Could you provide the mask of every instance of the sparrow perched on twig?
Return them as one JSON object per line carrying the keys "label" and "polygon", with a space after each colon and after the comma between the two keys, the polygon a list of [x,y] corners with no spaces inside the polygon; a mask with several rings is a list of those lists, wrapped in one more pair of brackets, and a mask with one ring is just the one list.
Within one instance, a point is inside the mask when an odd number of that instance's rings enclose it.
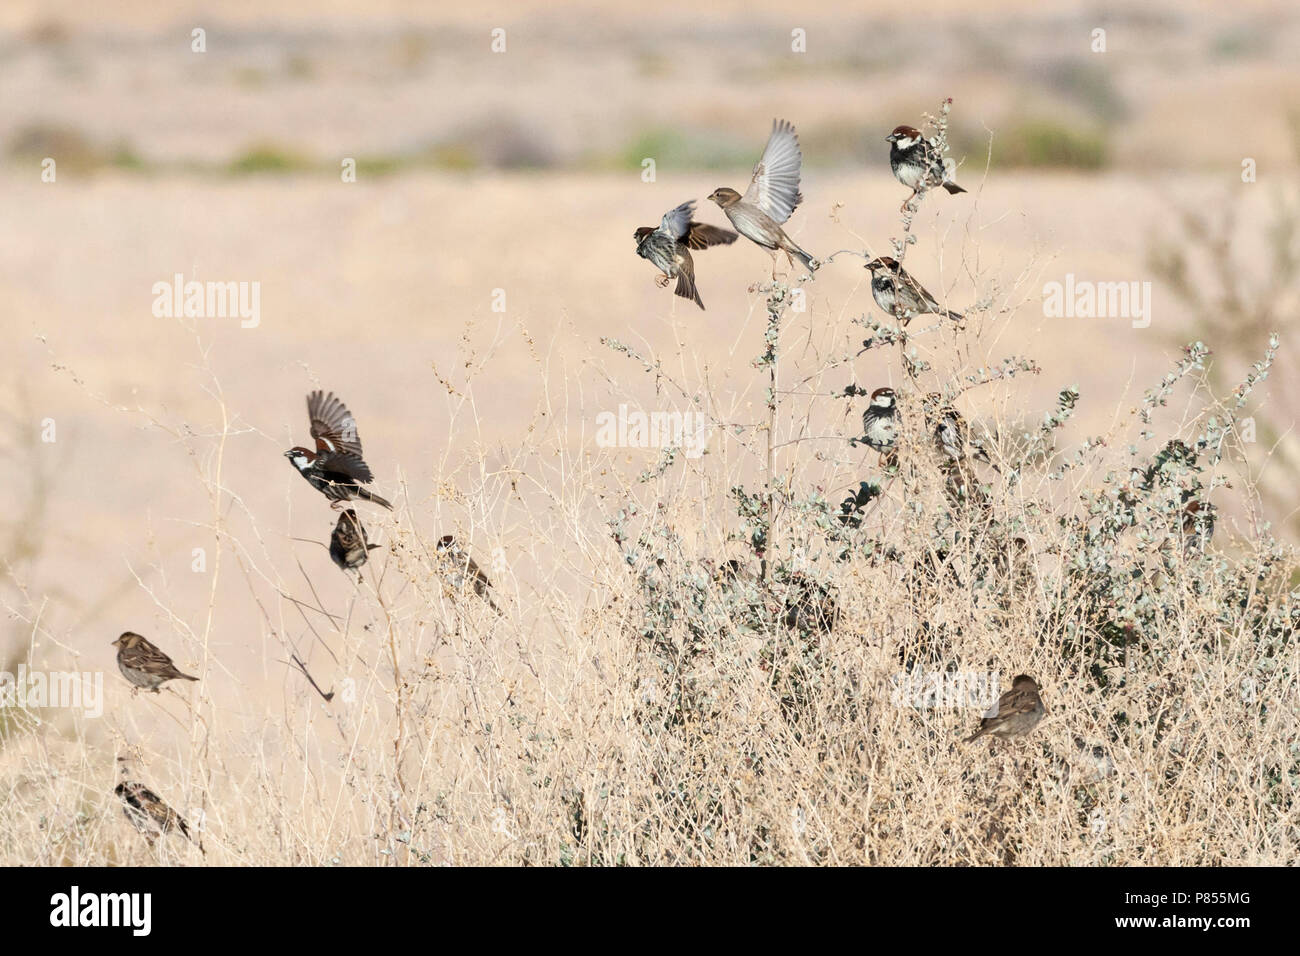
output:
{"label": "sparrow perched on twig", "polygon": [[982,718],[979,730],[965,741],[970,743],[987,733],[1003,738],[1019,736],[1029,732],[1039,723],[1046,712],[1039,693],[1039,685],[1029,676],[1022,674],[1014,678],[1011,690],[1001,695],[995,714]]}
{"label": "sparrow perched on twig", "polygon": [[118,647],[117,660],[120,671],[133,686],[133,694],[137,693],[139,688],[145,688],[157,693],[164,682],[175,678],[198,682],[199,678],[184,673],[176,668],[171,658],[142,636],[130,631],[121,634],[111,645]]}
{"label": "sparrow perched on twig", "polygon": [[961,314],[943,309],[932,296],[903,269],[900,263],[892,257],[879,257],[863,266],[872,273],[871,289],[873,297],[880,308],[906,325],[915,314],[935,314],[957,320],[962,318]]}
{"label": "sparrow perched on twig", "polygon": [[[191,842],[195,842],[184,819],[148,788],[142,784],[134,782],[122,782],[117,785],[114,792],[124,803],[124,814],[136,829],[143,834],[151,848],[158,836],[177,830]],[[203,852],[201,845],[194,843]]]}
{"label": "sparrow perched on twig", "polygon": [[941,153],[931,141],[926,140],[920,132],[911,126],[903,125],[897,127],[885,140],[891,144],[890,155],[891,168],[898,180],[913,190],[912,195],[899,210],[906,211],[906,207],[919,192],[941,185],[950,195],[967,191],[951,181]]}
{"label": "sparrow perched on twig", "polygon": [[893,388],[881,387],[872,392],[867,410],[863,414],[862,420],[864,433],[862,441],[873,449],[885,454],[893,450],[896,440],[896,397]]}
{"label": "sparrow perched on twig", "polygon": [[770,252],[775,277],[777,249],[785,252],[792,266],[796,257],[811,274],[819,267],[819,263],[787,236],[782,227],[803,198],[799,190],[801,154],[795,129],[788,121],[774,120],[772,132],[763,154],[754,168],[751,183],[744,196],[727,187],[719,187],[707,197],[718,205],[740,233]]}
{"label": "sparrow perched on twig", "polygon": [[675,295],[694,301],[703,311],[704,305],[696,287],[693,261],[690,250],[701,250],[713,245],[733,243],[738,236],[735,232],[699,222],[691,221],[695,204],[693,200],[682,204],[665,214],[659,227],[641,227],[635,230],[634,236],[637,242],[637,254],[655,265],[663,274],[656,279],[660,285],[666,285],[671,278],[676,277]]}
{"label": "sparrow perched on twig", "polygon": [[944,459],[954,462],[959,461],[966,457],[968,445],[973,459],[986,463],[1000,474],[1000,468],[992,460],[983,444],[977,440],[969,440],[969,426],[961,413],[949,405],[938,407],[941,397],[932,392],[927,398],[927,417],[933,426],[935,446]]}
{"label": "sparrow perched on twig", "polygon": [[379,545],[368,543],[365,531],[354,510],[349,508],[340,515],[331,536],[329,552],[334,562],[341,570],[358,569],[368,561],[368,550],[377,549]]}
{"label": "sparrow perched on twig", "polygon": [[492,584],[486,575],[473,559],[460,545],[452,535],[444,535],[437,543],[436,549],[443,562],[448,579],[454,589],[459,592],[468,585],[472,587],[475,593],[499,614],[503,613],[495,603],[491,595]]}
{"label": "sparrow perched on twig", "polygon": [[361,486],[374,480],[371,471],[362,456],[362,448],[355,421],[346,406],[331,393],[314,390],[307,398],[311,434],[316,443],[316,452],[297,446],[283,453],[310,484],[334,503],[331,507],[338,508],[340,502],[355,499],[368,500],[391,510],[391,503]]}

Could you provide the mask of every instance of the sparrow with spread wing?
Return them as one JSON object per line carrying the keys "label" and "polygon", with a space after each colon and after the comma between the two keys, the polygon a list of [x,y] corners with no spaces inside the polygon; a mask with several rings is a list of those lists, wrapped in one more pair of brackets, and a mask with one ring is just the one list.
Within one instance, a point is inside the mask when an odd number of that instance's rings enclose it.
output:
{"label": "sparrow with spread wing", "polygon": [[719,187],[707,197],[719,206],[739,232],[768,251],[772,258],[774,280],[777,249],[785,252],[791,265],[796,257],[810,273],[814,273],[820,264],[787,236],[782,226],[803,199],[800,189],[801,153],[795,128],[786,120],[774,120],[772,132],[762,155],[754,168],[751,183],[743,198],[735,189]]}
{"label": "sparrow with spread wing", "polygon": [[368,500],[391,510],[392,503],[361,486],[374,480],[371,471],[362,456],[362,448],[355,421],[347,407],[331,393],[315,390],[307,398],[311,434],[317,444],[314,452],[298,445],[283,453],[309,483],[333,502],[332,507],[338,508],[340,502],[355,499]]}
{"label": "sparrow with spread wing", "polygon": [[637,254],[659,268],[662,274],[657,281],[664,286],[673,277],[678,278],[674,294],[694,301],[703,311],[704,305],[697,289],[691,250],[703,250],[713,245],[733,243],[738,236],[735,232],[692,220],[695,203],[689,200],[665,214],[659,227],[641,227],[635,230],[634,236],[637,242]]}

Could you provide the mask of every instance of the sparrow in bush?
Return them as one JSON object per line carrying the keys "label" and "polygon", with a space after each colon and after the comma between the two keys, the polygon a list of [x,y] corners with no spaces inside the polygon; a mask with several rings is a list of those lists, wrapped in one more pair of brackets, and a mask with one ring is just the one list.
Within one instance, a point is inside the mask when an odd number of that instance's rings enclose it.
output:
{"label": "sparrow in bush", "polygon": [[1210,541],[1213,535],[1216,521],[1216,510],[1213,504],[1192,498],[1184,507],[1182,514],[1182,537],[1184,553],[1203,550],[1205,545]]}
{"label": "sparrow in bush", "polygon": [[926,417],[933,430],[935,446],[945,463],[958,462],[967,456],[968,445],[971,450],[970,457],[989,465],[1000,474],[1000,468],[991,459],[986,448],[979,440],[969,439],[970,428],[963,416],[953,406],[941,404],[942,398],[936,393],[930,393],[925,400]]}
{"label": "sparrow in bush", "polygon": [[114,792],[124,803],[124,814],[136,829],[143,834],[151,848],[158,836],[177,830],[190,841],[194,842],[185,820],[148,788],[142,784],[134,782],[122,782],[117,785]]}
{"label": "sparrow in bush", "polygon": [[804,632],[830,633],[838,619],[838,608],[830,589],[803,572],[795,572],[790,578],[783,609],[783,619],[786,626]]}
{"label": "sparrow in bush", "polygon": [[803,198],[799,190],[801,153],[795,129],[788,121],[774,120],[773,129],[764,151],[754,169],[750,186],[743,197],[734,189],[719,187],[707,197],[718,205],[740,233],[770,252],[775,280],[776,250],[784,251],[791,265],[796,257],[811,274],[820,264],[787,236],[782,227]]}
{"label": "sparrow in bush", "polygon": [[872,392],[867,410],[863,414],[862,420],[864,433],[862,441],[870,447],[884,454],[892,450],[896,440],[896,400],[893,388],[881,387]]}
{"label": "sparrow in bush", "polygon": [[637,254],[659,268],[663,274],[656,280],[663,286],[673,277],[678,278],[674,294],[693,301],[703,310],[704,306],[695,283],[694,266],[690,250],[701,250],[713,245],[733,243],[738,236],[735,232],[699,222],[691,221],[695,205],[694,201],[688,201],[665,214],[659,227],[641,227],[635,230],[634,236],[637,242]]}
{"label": "sparrow in bush", "polygon": [[137,693],[139,688],[145,688],[157,693],[164,682],[174,679],[196,681],[200,678],[183,673],[176,668],[171,658],[142,636],[130,631],[121,634],[111,645],[118,647],[117,660],[120,671],[133,686],[133,694]]}
{"label": "sparrow in bush", "polygon": [[368,551],[380,547],[368,542],[365,531],[356,514],[354,509],[348,508],[340,515],[331,536],[329,552],[334,562],[341,570],[358,569],[368,561]]}
{"label": "sparrow in bush", "polygon": [[445,535],[437,542],[436,549],[442,561],[448,579],[453,588],[458,592],[468,586],[495,611],[502,614],[491,595],[492,584],[485,573],[460,545],[452,535]]}
{"label": "sparrow in bush", "polygon": [[871,289],[873,297],[880,308],[906,325],[915,314],[935,314],[958,320],[962,318],[961,314],[943,309],[931,295],[910,276],[893,257],[879,257],[863,266],[872,273]]}
{"label": "sparrow in bush", "polygon": [[1022,674],[1014,677],[1012,689],[1001,695],[995,715],[983,717],[978,731],[965,741],[970,743],[987,733],[1003,738],[1019,736],[1029,732],[1039,723],[1046,712],[1039,693],[1039,685],[1029,676]]}
{"label": "sparrow in bush", "polygon": [[355,499],[368,500],[391,510],[391,503],[361,486],[374,480],[371,471],[362,456],[362,448],[353,418],[346,406],[331,393],[315,390],[307,398],[311,434],[316,443],[315,453],[298,445],[283,453],[310,484],[334,503],[332,507],[338,508],[340,502]]}
{"label": "sparrow in bush", "polygon": [[950,180],[940,151],[917,130],[909,126],[903,125],[898,127],[885,139],[891,144],[890,155],[891,168],[898,180],[913,190],[912,194],[899,211],[906,211],[907,204],[921,191],[940,185],[951,194],[967,191]]}

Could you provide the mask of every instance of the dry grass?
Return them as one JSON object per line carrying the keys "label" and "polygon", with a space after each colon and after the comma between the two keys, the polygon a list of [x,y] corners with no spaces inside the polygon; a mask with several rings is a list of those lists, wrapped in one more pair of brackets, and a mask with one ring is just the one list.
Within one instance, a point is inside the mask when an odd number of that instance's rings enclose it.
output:
{"label": "dry grass", "polygon": [[[493,864],[1277,864],[1294,862],[1297,844],[1296,559],[1269,539],[1230,427],[1264,365],[1236,393],[1209,397],[1197,348],[1106,434],[1078,448],[1054,446],[1075,399],[1067,390],[1057,409],[1015,410],[1014,395],[1034,362],[993,353],[1024,292],[986,296],[963,330],[912,323],[907,340],[872,320],[868,289],[836,315],[790,312],[790,287],[776,283],[752,301],[758,316],[727,375],[691,364],[688,349],[656,356],[622,345],[580,374],[557,374],[523,327],[541,391],[524,440],[508,452],[434,460],[437,494],[387,515],[363,514],[372,537],[383,543],[358,583],[319,563],[306,542],[291,566],[276,558],[267,520],[231,489],[226,446],[247,432],[202,359],[196,374],[212,405],[209,428],[195,429],[142,409],[103,403],[167,437],[207,498],[208,601],[177,607],[166,580],[132,573],[170,625],[158,639],[200,683],[117,702],[100,722],[55,713],[5,724],[0,751],[0,863],[348,865]],[[1022,670],[1041,683],[1049,717],[1025,740],[964,745],[981,709],[916,706],[898,696],[899,678],[997,672],[1003,689]],[[596,413],[643,394],[621,383],[646,374],[661,410],[704,411],[717,426],[703,459],[657,449],[640,469],[629,450],[597,447],[589,430]],[[852,443],[864,400],[847,394],[853,353],[866,335],[906,366],[903,440],[896,466]],[[979,395],[1003,393],[977,420],[999,472],[977,464],[980,491],[955,497],[932,452],[920,399],[932,390],[968,410]],[[174,837],[150,847],[130,830],[111,791],[123,774],[147,783],[197,825],[207,855]],[[264,688],[234,680],[219,639],[232,592],[258,608]],[[495,580],[503,615],[450,588],[431,543],[450,529],[467,542]],[[495,346],[469,346],[455,376],[434,371],[451,435],[481,430],[474,384]],[[6,607],[43,667],[68,657],[43,626],[41,598],[11,588]],[[1236,533],[1182,534],[1183,504],[1212,498],[1249,516]],[[837,609],[828,634],[811,615],[790,615],[804,586],[832,596]],[[729,558],[753,573],[732,583],[714,573]],[[746,367],[771,342],[776,366]],[[839,504],[865,481],[858,511]],[[309,494],[294,480],[284,506]]]}

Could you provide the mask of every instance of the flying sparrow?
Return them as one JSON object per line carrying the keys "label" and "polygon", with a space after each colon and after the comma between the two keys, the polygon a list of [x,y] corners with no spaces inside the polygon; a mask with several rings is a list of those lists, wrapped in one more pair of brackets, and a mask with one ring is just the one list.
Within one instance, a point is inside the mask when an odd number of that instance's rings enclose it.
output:
{"label": "flying sparrow", "polygon": [[810,273],[815,272],[820,264],[787,236],[782,227],[803,198],[799,190],[801,154],[795,129],[788,121],[774,120],[772,132],[763,154],[754,168],[750,186],[743,197],[733,189],[721,186],[707,197],[718,205],[740,233],[770,252],[775,280],[776,250],[784,251],[792,266],[796,257]]}
{"label": "flying sparrow", "polygon": [[893,257],[879,257],[863,266],[872,272],[871,290],[874,299],[880,308],[906,325],[915,314],[935,314],[958,320],[962,318],[961,314],[943,309],[932,296],[903,269]]}
{"label": "flying sparrow", "polygon": [[950,180],[941,154],[933,143],[925,139],[919,131],[909,126],[903,125],[896,128],[886,139],[891,145],[890,154],[891,169],[898,180],[913,190],[912,195],[903,205],[899,211],[906,211],[907,204],[920,192],[940,185],[951,194],[967,191]]}
{"label": "flying sparrow", "polygon": [[122,782],[117,785],[114,792],[125,804],[124,813],[135,828],[143,834],[151,848],[158,836],[177,830],[191,842],[195,842],[184,819],[144,785],[136,782]]}
{"label": "flying sparrow", "polygon": [[1014,678],[1011,690],[1001,695],[995,714],[982,718],[979,730],[965,741],[969,744],[986,733],[1005,738],[1023,735],[1033,729],[1040,721],[1046,712],[1039,693],[1039,685],[1029,676],[1022,674]]}
{"label": "flying sparrow", "polygon": [[452,535],[444,535],[437,543],[436,549],[442,560],[449,581],[454,589],[459,592],[468,585],[499,614],[503,614],[491,596],[492,584],[485,573],[460,545]]}
{"label": "flying sparrow", "polygon": [[634,236],[637,242],[637,254],[659,268],[663,274],[656,280],[663,286],[673,277],[678,278],[674,294],[694,301],[703,311],[704,305],[696,287],[691,249],[701,250],[713,245],[733,243],[738,236],[735,232],[699,222],[691,221],[695,204],[693,200],[682,204],[665,214],[659,227],[641,227],[635,230]]}
{"label": "flying sparrow", "polygon": [[881,387],[872,392],[867,410],[863,414],[862,419],[864,434],[862,441],[870,447],[884,454],[890,452],[894,447],[896,440],[896,397],[893,388]]}
{"label": "flying sparrow", "polygon": [[184,673],[176,668],[171,658],[142,636],[130,631],[121,634],[111,645],[118,647],[117,660],[120,671],[133,686],[133,694],[137,693],[139,688],[145,688],[157,693],[164,682],[174,679],[196,681],[200,679]]}
{"label": "flying sparrow", "polygon": [[334,562],[341,570],[358,569],[368,561],[368,550],[377,549],[379,545],[368,543],[365,531],[354,510],[349,508],[340,515],[331,536],[329,552]]}
{"label": "flying sparrow", "polygon": [[362,456],[362,448],[353,417],[345,405],[331,393],[315,390],[307,398],[311,434],[316,443],[315,453],[298,445],[283,453],[310,484],[338,506],[339,502],[354,499],[368,500],[391,510],[392,504],[361,486],[374,480],[371,471]]}

